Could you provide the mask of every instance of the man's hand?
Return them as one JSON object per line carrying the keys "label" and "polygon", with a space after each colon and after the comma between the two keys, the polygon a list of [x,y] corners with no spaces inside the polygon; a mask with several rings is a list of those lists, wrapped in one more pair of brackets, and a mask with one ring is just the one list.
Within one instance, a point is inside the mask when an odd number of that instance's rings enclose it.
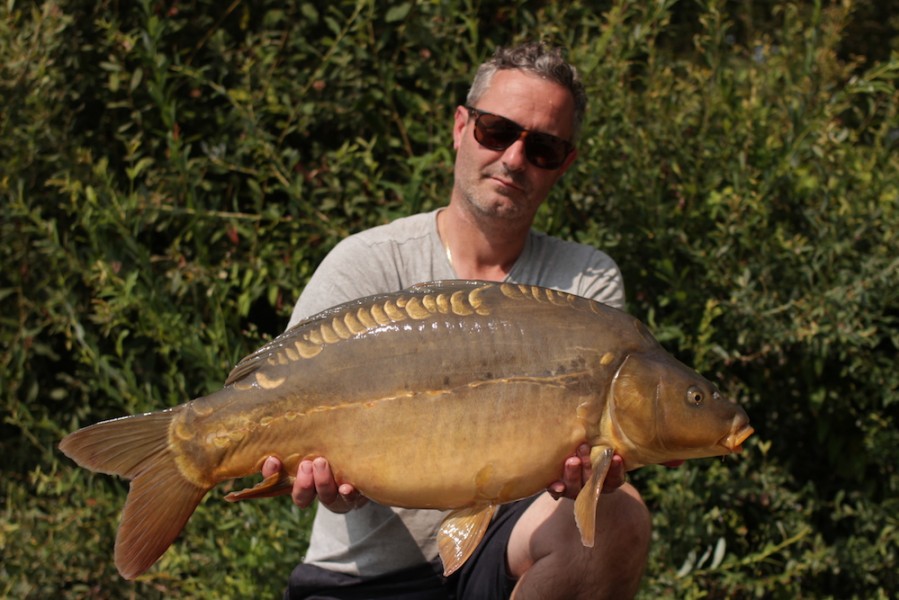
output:
{"label": "man's hand", "polygon": [[[584,442],[577,449],[575,455],[566,459],[563,469],[562,479],[550,485],[547,489],[550,495],[557,500],[562,497],[575,499],[584,485],[590,478],[592,471],[590,456],[590,447]],[[610,467],[603,484],[603,493],[613,492],[626,482],[626,472],[623,460],[620,455],[614,454]]]}
{"label": "man's hand", "polygon": [[[305,460],[300,462],[292,490],[291,496],[295,504],[301,508],[305,508],[311,505],[317,497],[320,503],[328,509],[336,513],[345,513],[366,503],[367,499],[363,496],[350,484],[344,484],[338,485],[327,461],[324,457],[318,457],[313,460]],[[276,473],[282,468],[282,463],[275,457],[268,457],[264,463],[262,469],[263,476],[267,477]]]}

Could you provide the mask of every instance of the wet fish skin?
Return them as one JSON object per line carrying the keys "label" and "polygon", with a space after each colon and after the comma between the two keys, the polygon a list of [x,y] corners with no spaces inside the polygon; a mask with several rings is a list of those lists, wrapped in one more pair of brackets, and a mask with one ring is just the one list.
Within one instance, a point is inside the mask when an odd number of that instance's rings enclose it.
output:
{"label": "wet fish skin", "polygon": [[576,515],[584,543],[592,546],[596,505],[612,453],[619,452],[630,470],[646,464],[735,452],[752,431],[744,411],[721,397],[713,385],[666,353],[641,323],[625,313],[588,300],[539,287],[477,282],[438,282],[342,304],[301,323],[241,361],[218,392],[168,410],[107,421],[73,432],[59,447],[83,467],[132,479],[116,543],[116,563],[122,575],[131,580],[150,567],[174,540],[203,496],[219,482],[258,472],[267,455],[279,456],[285,470],[251,489],[229,495],[232,500],[288,494],[300,459],[327,456],[338,482],[349,482],[378,503],[415,508],[454,509],[438,536],[446,571],[460,567],[479,541],[496,505],[537,493],[558,478],[562,462],[584,440],[592,446],[593,476],[576,501]]}

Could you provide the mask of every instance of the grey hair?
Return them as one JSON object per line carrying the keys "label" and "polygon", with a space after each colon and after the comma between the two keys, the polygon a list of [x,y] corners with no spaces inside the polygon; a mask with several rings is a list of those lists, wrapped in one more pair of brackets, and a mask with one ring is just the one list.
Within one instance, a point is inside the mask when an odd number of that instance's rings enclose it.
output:
{"label": "grey hair", "polygon": [[497,48],[493,56],[478,67],[466,100],[468,106],[474,106],[488,88],[494,75],[501,70],[515,69],[532,73],[568,89],[574,101],[573,139],[576,139],[581,128],[586,110],[587,102],[586,93],[578,72],[574,66],[566,62],[559,47],[551,47],[541,41],[531,41],[512,48]]}

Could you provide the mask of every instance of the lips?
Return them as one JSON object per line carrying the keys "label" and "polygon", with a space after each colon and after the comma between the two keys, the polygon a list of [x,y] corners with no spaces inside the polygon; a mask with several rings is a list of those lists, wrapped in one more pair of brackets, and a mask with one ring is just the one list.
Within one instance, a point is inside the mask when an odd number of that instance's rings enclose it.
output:
{"label": "lips", "polygon": [[492,180],[504,189],[513,190],[520,193],[524,193],[524,189],[513,181],[494,176],[491,176],[490,179]]}
{"label": "lips", "polygon": [[736,453],[742,452],[742,443],[754,433],[754,428],[744,423],[743,425],[733,431],[720,441],[719,444],[725,447],[729,452]]}
{"label": "lips", "polygon": [[508,190],[512,190],[519,193],[525,193],[527,187],[521,176],[523,174],[503,169],[497,169],[498,172],[486,171],[483,173],[483,177],[492,181],[502,189]]}

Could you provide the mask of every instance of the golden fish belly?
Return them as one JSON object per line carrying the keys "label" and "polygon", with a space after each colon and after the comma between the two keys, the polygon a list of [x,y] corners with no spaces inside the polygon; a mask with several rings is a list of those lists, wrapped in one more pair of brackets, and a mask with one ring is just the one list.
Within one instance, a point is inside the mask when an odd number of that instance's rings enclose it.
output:
{"label": "golden fish belly", "polygon": [[312,406],[298,398],[281,398],[241,414],[227,410],[228,396],[204,398],[184,413],[172,430],[193,434],[172,437],[181,470],[189,480],[210,484],[258,472],[266,455],[279,456],[292,471],[301,458],[320,456],[328,458],[339,482],[350,482],[369,498],[384,504],[409,507],[449,509],[487,502],[499,503],[531,495],[558,478],[561,463],[585,437],[585,426],[578,416],[578,405],[595,400],[576,392],[587,387],[575,384],[587,374],[563,376],[515,377],[470,382],[450,389],[407,391],[376,398],[362,395],[351,401]]}
{"label": "golden fish belly", "polygon": [[501,380],[437,393],[427,393],[360,404],[342,410],[321,430],[329,432],[319,442],[320,453],[329,459],[339,480],[351,482],[367,496],[381,503],[405,507],[456,508],[484,502],[503,502],[533,494],[558,478],[560,465],[585,436],[585,429],[576,416],[578,399],[554,382]]}

